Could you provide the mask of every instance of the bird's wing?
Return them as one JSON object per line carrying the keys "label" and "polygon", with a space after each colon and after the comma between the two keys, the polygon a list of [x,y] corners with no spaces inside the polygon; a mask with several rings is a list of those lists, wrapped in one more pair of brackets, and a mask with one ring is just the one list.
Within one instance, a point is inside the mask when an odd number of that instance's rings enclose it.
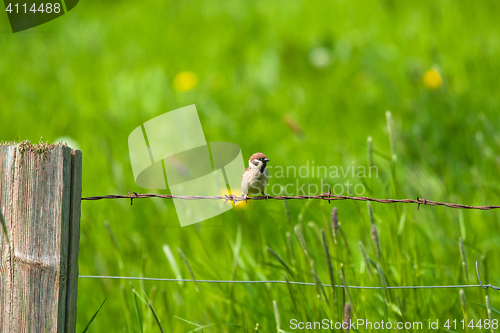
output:
{"label": "bird's wing", "polygon": [[264,191],[266,186],[269,178],[269,170],[266,168],[263,174],[263,177],[261,177],[260,184],[260,188],[263,193]]}
{"label": "bird's wing", "polygon": [[247,167],[245,170],[245,171],[242,176],[242,180],[244,178],[246,173],[250,168],[251,167]]}

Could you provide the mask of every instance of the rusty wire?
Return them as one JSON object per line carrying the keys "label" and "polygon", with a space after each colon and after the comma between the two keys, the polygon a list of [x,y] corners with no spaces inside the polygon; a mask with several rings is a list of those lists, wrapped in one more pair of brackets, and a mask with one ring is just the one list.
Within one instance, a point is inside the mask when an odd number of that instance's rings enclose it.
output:
{"label": "rusty wire", "polygon": [[474,206],[461,204],[440,202],[417,197],[416,200],[412,199],[380,199],[368,197],[358,197],[339,195],[335,195],[326,192],[320,195],[310,196],[305,195],[291,196],[269,196],[265,195],[250,197],[241,197],[233,195],[215,196],[178,196],[166,194],[145,194],[133,192],[131,195],[129,191],[129,195],[110,195],[87,197],[81,198],[81,200],[123,199],[129,199],[132,205],[134,199],[151,198],[173,199],[192,200],[220,200],[231,201],[234,203],[241,201],[254,200],[293,200],[314,199],[325,200],[329,202],[336,200],[345,200],[368,201],[383,203],[397,203],[418,204],[419,209],[420,205],[435,206],[443,206],[453,208],[465,209],[486,210],[499,209],[500,205],[494,205]]}

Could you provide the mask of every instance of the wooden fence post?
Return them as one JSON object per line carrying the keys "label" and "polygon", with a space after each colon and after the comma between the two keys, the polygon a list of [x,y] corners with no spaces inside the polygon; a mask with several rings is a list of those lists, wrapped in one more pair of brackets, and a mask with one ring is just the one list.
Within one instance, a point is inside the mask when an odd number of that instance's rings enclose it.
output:
{"label": "wooden fence post", "polygon": [[0,144],[0,317],[0,333],[19,332],[76,332],[76,304],[78,277],[78,264],[82,155],[80,151],[72,149],[64,144],[39,144],[33,145],[26,141],[17,144]]}

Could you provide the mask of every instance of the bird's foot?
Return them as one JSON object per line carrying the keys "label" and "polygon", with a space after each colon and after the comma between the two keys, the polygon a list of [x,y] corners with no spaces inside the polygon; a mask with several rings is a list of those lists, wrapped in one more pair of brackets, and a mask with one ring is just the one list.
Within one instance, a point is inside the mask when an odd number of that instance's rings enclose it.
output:
{"label": "bird's foot", "polygon": [[265,197],[266,202],[267,201],[269,197],[269,195],[264,193],[262,193]]}

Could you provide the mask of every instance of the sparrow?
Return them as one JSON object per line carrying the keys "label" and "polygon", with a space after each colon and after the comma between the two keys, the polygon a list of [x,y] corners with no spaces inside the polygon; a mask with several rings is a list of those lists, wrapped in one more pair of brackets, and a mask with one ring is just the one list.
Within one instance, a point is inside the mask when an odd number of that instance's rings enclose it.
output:
{"label": "sparrow", "polygon": [[249,165],[243,174],[241,183],[242,197],[247,198],[249,194],[257,194],[261,193],[266,196],[266,200],[268,196],[264,192],[269,176],[269,170],[265,168],[267,164],[270,160],[262,153],[255,153],[250,157],[249,161]]}

